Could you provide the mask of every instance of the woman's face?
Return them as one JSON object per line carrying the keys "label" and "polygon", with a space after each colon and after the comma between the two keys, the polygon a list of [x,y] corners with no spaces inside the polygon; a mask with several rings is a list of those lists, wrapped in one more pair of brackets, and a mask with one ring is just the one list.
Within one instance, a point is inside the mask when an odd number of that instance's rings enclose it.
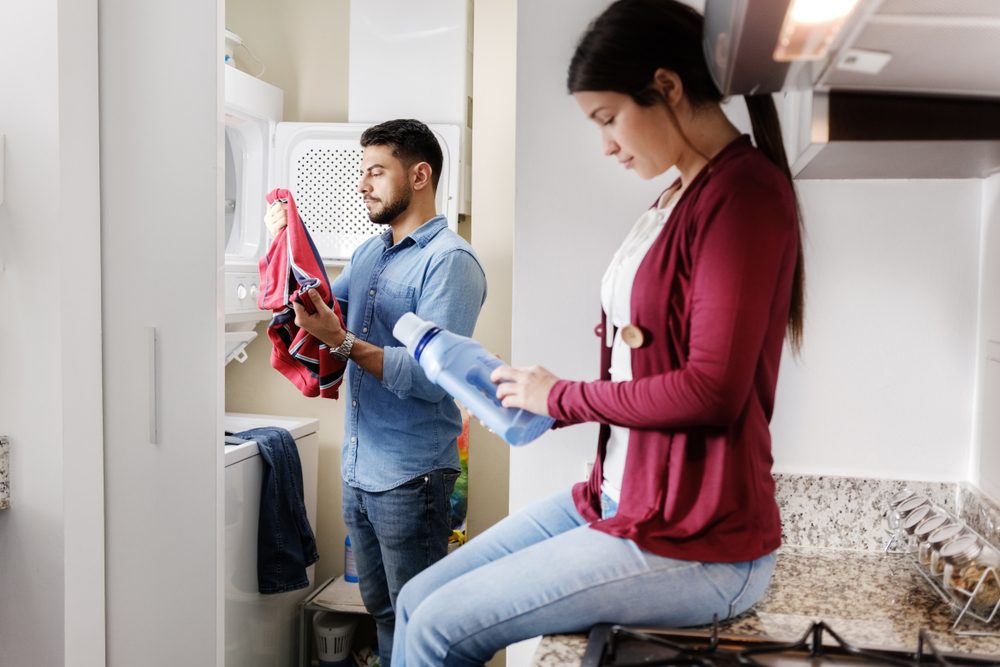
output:
{"label": "woman's face", "polygon": [[660,175],[676,163],[679,156],[678,133],[673,129],[667,109],[661,103],[646,107],[638,104],[629,95],[606,91],[580,91],[573,95],[584,114],[599,126],[604,154],[613,156],[627,169],[632,169],[642,178],[649,179]]}

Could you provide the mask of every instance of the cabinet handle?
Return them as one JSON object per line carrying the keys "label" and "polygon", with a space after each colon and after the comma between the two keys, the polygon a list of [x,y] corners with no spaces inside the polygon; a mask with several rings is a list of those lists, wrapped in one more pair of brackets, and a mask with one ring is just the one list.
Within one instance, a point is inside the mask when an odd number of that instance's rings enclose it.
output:
{"label": "cabinet handle", "polygon": [[149,443],[158,445],[158,392],[157,331],[155,327],[147,327],[148,363],[148,411]]}

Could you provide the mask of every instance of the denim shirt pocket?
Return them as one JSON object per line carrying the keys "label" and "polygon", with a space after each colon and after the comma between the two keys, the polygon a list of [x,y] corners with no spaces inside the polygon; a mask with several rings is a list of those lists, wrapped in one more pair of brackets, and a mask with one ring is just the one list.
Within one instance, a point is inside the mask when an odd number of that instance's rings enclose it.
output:
{"label": "denim shirt pocket", "polygon": [[387,279],[381,284],[375,300],[375,315],[390,332],[400,317],[407,312],[415,311],[415,287],[392,281]]}

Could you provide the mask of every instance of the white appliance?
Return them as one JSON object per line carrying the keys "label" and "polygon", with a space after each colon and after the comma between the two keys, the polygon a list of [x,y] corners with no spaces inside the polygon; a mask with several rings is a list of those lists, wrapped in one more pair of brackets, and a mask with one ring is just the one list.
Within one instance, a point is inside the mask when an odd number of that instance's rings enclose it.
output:
{"label": "white appliance", "polygon": [[266,252],[269,240],[263,221],[265,210],[265,197],[268,187],[268,172],[274,132],[282,113],[283,93],[278,88],[231,67],[225,67],[225,310],[227,323],[263,320],[268,316],[257,309],[256,302],[259,289],[258,261]]}
{"label": "white appliance", "polygon": [[[257,533],[263,464],[256,442],[250,441],[242,445],[225,445],[225,664],[234,667],[285,667],[296,663],[299,602],[308,595],[315,584],[314,565],[307,568],[310,584],[308,588],[281,594],[262,595],[257,592]],[[295,438],[302,467],[305,505],[312,526],[316,521],[318,470],[318,420],[312,419],[226,412],[224,423],[225,431],[235,433],[258,427],[273,426],[284,428]]]}
{"label": "white appliance", "polygon": [[[281,123],[283,91],[233,67],[225,67],[225,265],[224,298],[226,318],[226,362],[245,359],[243,348],[255,335],[254,324],[270,315],[257,309],[259,278],[258,261],[266,252],[270,242],[263,221],[266,208],[265,195],[274,187],[288,187],[295,195],[297,207],[325,263],[343,265],[361,242],[385,228],[371,222],[357,189],[362,151],[358,140],[370,123]],[[450,228],[457,231],[461,166],[461,128],[456,124],[428,124],[441,144],[444,159],[437,192],[437,210],[447,217]]]}
{"label": "white appliance", "polygon": [[[276,127],[275,148],[271,171],[273,187],[289,187],[295,196],[297,207],[321,256],[328,264],[346,264],[355,249],[366,239],[385,230],[385,226],[370,222],[361,194],[357,192],[362,151],[358,140],[370,123],[283,123]],[[459,153],[460,130],[457,126],[430,123],[429,126],[442,146],[443,162],[436,195],[437,212],[447,217],[449,227],[455,232],[458,223]]]}

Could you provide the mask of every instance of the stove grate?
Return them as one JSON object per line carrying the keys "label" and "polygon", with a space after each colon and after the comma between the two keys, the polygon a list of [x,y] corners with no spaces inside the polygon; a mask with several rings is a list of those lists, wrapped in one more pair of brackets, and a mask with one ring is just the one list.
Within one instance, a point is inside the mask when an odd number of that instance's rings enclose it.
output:
{"label": "stove grate", "polygon": [[599,625],[592,629],[582,667],[646,667],[659,666],[726,667],[740,665],[756,667],[774,667],[778,665],[832,665],[926,667],[957,667],[969,665],[985,665],[1000,667],[1000,659],[978,656],[944,654],[937,649],[925,631],[919,632],[917,652],[910,652],[856,647],[845,640],[823,621],[816,621],[797,641],[778,643],[759,637],[727,637],[720,639],[717,622],[707,631],[659,630],[638,629],[617,625]]}

